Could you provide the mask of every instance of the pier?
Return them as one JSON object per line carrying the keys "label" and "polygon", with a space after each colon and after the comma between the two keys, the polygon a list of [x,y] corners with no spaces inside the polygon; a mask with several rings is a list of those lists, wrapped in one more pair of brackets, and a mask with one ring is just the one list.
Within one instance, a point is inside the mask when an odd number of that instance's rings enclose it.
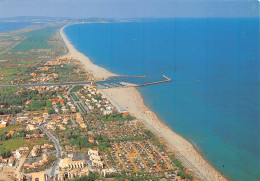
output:
{"label": "pier", "polygon": [[[152,85],[156,84],[169,82],[173,80],[165,75],[163,75],[161,76],[165,79],[163,80],[157,81],[145,83],[143,84],[139,84],[129,83],[129,85],[123,85],[123,84],[119,82],[115,83],[103,83],[103,85],[98,86],[102,89],[116,88],[120,88],[121,86],[121,88],[126,87],[124,88],[131,87],[139,87],[143,86]],[[145,76],[134,76],[137,77],[147,77]],[[127,76],[126,76],[124,77],[129,77]],[[134,77],[133,75],[132,77]],[[133,85],[130,85],[131,84]]]}
{"label": "pier", "polygon": [[112,76],[108,78],[121,77],[131,77],[140,78],[144,78],[147,76],[145,75],[115,75],[117,76]]}
{"label": "pier", "polygon": [[162,75],[163,78],[165,78],[165,80],[157,81],[143,84],[137,85],[135,87],[145,86],[150,85],[162,83],[169,82],[173,80],[171,79],[165,75]]}

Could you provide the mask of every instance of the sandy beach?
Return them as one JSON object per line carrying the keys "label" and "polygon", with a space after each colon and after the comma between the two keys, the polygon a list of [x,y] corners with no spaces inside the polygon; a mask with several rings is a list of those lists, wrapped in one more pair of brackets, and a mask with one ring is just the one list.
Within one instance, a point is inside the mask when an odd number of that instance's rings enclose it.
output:
{"label": "sandy beach", "polygon": [[82,63],[86,70],[94,76],[96,80],[100,80],[105,79],[111,76],[113,76],[117,75],[101,67],[96,65],[90,61],[90,59],[83,54],[76,50],[72,44],[71,44],[66,36],[63,31],[66,26],[65,26],[60,29],[60,34],[67,48],[68,53],[61,57],[72,57],[72,59],[78,60]]}
{"label": "sandy beach", "polygon": [[[226,180],[217,170],[208,163],[192,145],[182,137],[174,132],[167,126],[159,120],[155,113],[145,106],[142,97],[136,88],[132,87],[126,88],[116,88],[104,89],[100,91],[109,99],[110,99],[112,103],[115,102],[121,106],[127,109],[128,112],[142,122],[146,127],[152,131],[159,137],[167,141],[167,145],[176,156],[183,164],[189,170],[201,180]],[[60,29],[60,34],[66,45],[68,50],[68,52],[65,56],[78,60],[85,66],[86,70],[90,72],[95,78],[100,79],[106,79],[107,77],[116,75],[107,70],[92,63],[88,57],[77,51],[69,41],[63,31],[64,27]]]}

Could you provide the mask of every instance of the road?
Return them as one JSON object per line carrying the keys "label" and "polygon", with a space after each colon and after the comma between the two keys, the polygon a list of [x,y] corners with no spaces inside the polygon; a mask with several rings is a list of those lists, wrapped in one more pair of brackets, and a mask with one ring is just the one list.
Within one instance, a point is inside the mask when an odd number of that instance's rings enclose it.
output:
{"label": "road", "polygon": [[71,93],[80,101],[76,101],[73,96],[70,96],[70,97],[73,102],[75,106],[76,104],[76,106],[79,110],[81,114],[83,114],[87,112],[88,115],[90,112],[90,111],[86,105],[84,103],[81,98],[79,98],[77,94],[75,92]]}
{"label": "road", "polygon": [[22,157],[20,158],[18,164],[16,165],[18,165],[16,169],[15,173],[19,173],[19,172],[21,169],[28,155],[28,153],[23,153]]}
{"label": "road", "polygon": [[29,87],[44,86],[52,86],[67,85],[72,85],[70,86],[77,85],[86,85],[91,83],[91,81],[87,81],[85,82],[73,82],[57,83],[47,83],[39,84],[41,83],[37,84],[38,83],[34,84],[23,84],[7,85],[0,85],[0,87]]}
{"label": "road", "polygon": [[59,144],[59,141],[49,132],[42,126],[39,126],[40,130],[44,132],[49,138],[51,138],[55,145],[55,147],[57,151],[56,157],[57,157],[56,161],[50,172],[50,177],[51,175],[52,180],[54,180],[55,172],[59,170],[58,169],[57,166],[59,162],[61,157],[62,149]]}

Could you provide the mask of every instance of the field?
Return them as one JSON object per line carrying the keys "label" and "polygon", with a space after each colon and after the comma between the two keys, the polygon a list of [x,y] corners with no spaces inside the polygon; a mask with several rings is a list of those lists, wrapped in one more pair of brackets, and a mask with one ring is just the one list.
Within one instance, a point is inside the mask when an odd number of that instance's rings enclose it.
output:
{"label": "field", "polygon": [[[28,140],[24,138],[14,138],[16,139],[11,139],[3,141],[0,141],[0,150],[4,149],[8,149],[12,151],[16,150],[17,148],[26,146],[31,147],[35,145],[40,144],[46,143],[49,141],[44,138],[36,139],[32,139]],[[26,127],[23,125],[11,125],[5,128],[0,129],[0,134],[4,134],[5,132],[7,133],[12,130],[16,130],[15,131],[24,129]]]}
{"label": "field", "polygon": [[0,60],[1,64],[0,71],[0,84],[11,84],[14,79],[18,79],[17,80],[19,84],[19,79],[26,79],[25,72],[28,72],[40,62],[50,60],[62,55],[67,51],[59,35],[58,29],[59,31],[60,26],[48,26],[43,28],[16,34],[10,34],[10,36],[4,37],[0,37]]}
{"label": "field", "polygon": [[[11,60],[32,59],[45,59],[54,58],[57,56],[61,55],[66,51],[61,40],[60,42],[60,37],[57,35],[58,31],[57,31],[59,27],[55,26],[49,26],[44,28],[35,30],[33,31],[19,34],[17,35],[21,38],[19,40],[20,42],[15,46],[8,51],[3,54],[0,58],[3,59]],[[14,39],[13,42],[15,42]]]}
{"label": "field", "polygon": [[1,146],[0,144],[0,150],[7,149],[11,151],[15,151],[17,149],[21,147],[27,147],[31,148],[36,145],[41,145],[45,143],[49,143],[47,142],[49,141],[43,138],[39,139],[32,139],[34,140],[30,139],[30,140],[23,138],[15,138],[17,139],[12,139],[2,142],[0,142]]}

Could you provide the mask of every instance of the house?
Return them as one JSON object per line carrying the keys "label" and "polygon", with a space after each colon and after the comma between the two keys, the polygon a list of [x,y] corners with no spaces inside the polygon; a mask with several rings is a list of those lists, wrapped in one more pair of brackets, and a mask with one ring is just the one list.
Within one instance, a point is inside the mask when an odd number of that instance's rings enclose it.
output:
{"label": "house", "polygon": [[73,179],[77,177],[81,177],[89,174],[89,170],[88,167],[84,167],[83,169],[77,169],[77,168],[65,170],[61,170],[59,173],[58,177],[58,181],[64,181],[68,179]]}
{"label": "house", "polygon": [[54,73],[52,73],[52,75],[54,78],[58,78],[58,74]]}
{"label": "house", "polygon": [[31,152],[31,153],[33,157],[37,156],[37,155],[39,152],[41,147],[39,145],[35,145],[37,146],[34,146]]}
{"label": "house", "polygon": [[128,112],[123,112],[123,116],[128,116],[129,115]]}
{"label": "house", "polygon": [[31,174],[32,178],[32,181],[49,181],[49,179],[48,175],[43,172],[36,172],[38,173],[33,173]]}
{"label": "house", "polygon": [[29,117],[25,116],[23,117],[19,117],[17,118],[17,122],[21,123],[29,119],[27,118]]}
{"label": "house", "polygon": [[116,172],[116,170],[112,168],[110,169],[103,169],[101,172],[101,174],[104,178],[107,174],[111,174]]}
{"label": "house", "polygon": [[25,181],[25,175],[22,173],[18,173],[15,178],[16,181]]}
{"label": "house", "polygon": [[45,144],[39,148],[44,149],[52,149],[54,146],[53,145]]}
{"label": "house", "polygon": [[15,163],[15,161],[14,157],[10,157],[8,161],[8,166],[13,167]]}
{"label": "house", "polygon": [[137,157],[137,154],[133,152],[130,152],[128,153],[130,157]]}
{"label": "house", "polygon": [[87,107],[91,110],[95,109],[93,108],[95,107],[90,105]]}
{"label": "house", "polygon": [[89,142],[93,144],[94,144],[94,140],[95,141],[93,137],[89,137]]}
{"label": "house", "polygon": [[30,74],[33,78],[37,77],[37,74],[33,73]]}
{"label": "house", "polygon": [[26,128],[27,131],[30,131],[28,130],[32,131],[37,129],[34,125],[30,124],[28,124]]}
{"label": "house", "polygon": [[91,154],[90,159],[91,161],[95,160],[99,161],[102,161],[102,158],[100,156],[92,155]]}
{"label": "house", "polygon": [[29,148],[27,147],[20,147],[20,148],[16,150],[14,155],[16,159],[17,157],[17,159],[21,158],[21,157],[23,153],[23,152],[28,151],[29,151]]}
{"label": "house", "polygon": [[104,164],[103,161],[93,160],[92,162],[92,166],[99,168],[103,168]]}
{"label": "house", "polygon": [[1,121],[0,124],[0,128],[6,128],[7,126],[7,122],[5,121]]}
{"label": "house", "polygon": [[73,161],[72,158],[66,158],[62,159],[60,163],[60,167],[63,169],[64,168],[84,168],[86,165],[86,161],[84,160]]}
{"label": "house", "polygon": [[90,149],[88,152],[88,155],[90,159],[92,162],[92,166],[100,168],[103,168],[104,164],[102,160],[101,162],[102,159],[99,155],[98,151]]}
{"label": "house", "polygon": [[94,155],[99,156],[99,155],[98,151],[90,149],[89,148],[88,155],[89,156]]}
{"label": "house", "polygon": [[107,115],[112,114],[112,110],[103,110],[103,115]]}
{"label": "house", "polygon": [[29,151],[29,148],[27,147],[20,147],[19,150],[22,151]]}
{"label": "house", "polygon": [[14,157],[18,159],[21,158],[22,154],[22,150],[21,152],[20,149],[17,149],[15,152]]}
{"label": "house", "polygon": [[47,113],[43,113],[43,117],[44,119],[48,119],[49,118],[49,114]]}
{"label": "house", "polygon": [[59,126],[60,130],[64,130],[63,131],[67,129],[61,124],[58,124],[58,128]]}

